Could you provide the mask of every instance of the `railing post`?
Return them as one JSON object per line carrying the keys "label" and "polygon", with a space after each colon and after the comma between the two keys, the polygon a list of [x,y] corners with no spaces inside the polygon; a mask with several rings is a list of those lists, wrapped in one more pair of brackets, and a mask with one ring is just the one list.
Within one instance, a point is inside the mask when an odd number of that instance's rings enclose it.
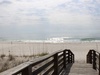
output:
{"label": "railing post", "polygon": [[70,63],[70,51],[68,49],[68,63]]}
{"label": "railing post", "polygon": [[100,52],[99,54],[99,75],[100,75]]}
{"label": "railing post", "polygon": [[59,75],[58,72],[58,54],[57,52],[54,56],[54,74],[52,75]]}
{"label": "railing post", "polygon": [[89,58],[90,64],[94,63],[92,62],[93,58],[93,50],[90,50],[90,53]]}
{"label": "railing post", "polygon": [[32,75],[32,68],[33,67],[29,66],[27,67],[22,71],[22,75]]}
{"label": "railing post", "polygon": [[93,64],[92,63],[92,57],[93,53],[92,55],[92,50],[90,50],[87,56],[87,63]]}
{"label": "railing post", "polygon": [[87,55],[87,59],[86,57],[87,61],[87,63],[90,63],[89,59],[89,55]]}
{"label": "railing post", "polygon": [[66,68],[66,50],[63,51],[63,56],[64,64],[64,68]]}
{"label": "railing post", "polygon": [[93,69],[96,69],[96,51],[93,50]]}
{"label": "railing post", "polygon": [[72,54],[72,63],[76,62],[75,61],[74,58],[74,54]]}
{"label": "railing post", "polygon": [[69,63],[72,63],[72,53],[70,51],[70,60],[71,62]]}

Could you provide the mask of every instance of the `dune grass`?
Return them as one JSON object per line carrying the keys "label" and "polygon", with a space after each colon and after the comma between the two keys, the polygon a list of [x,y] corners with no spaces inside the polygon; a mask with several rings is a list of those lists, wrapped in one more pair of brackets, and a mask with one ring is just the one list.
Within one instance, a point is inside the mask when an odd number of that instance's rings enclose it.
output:
{"label": "dune grass", "polygon": [[15,56],[11,55],[11,54],[7,56],[3,54],[0,56],[0,62],[1,60],[0,65],[0,72],[2,72],[6,70],[14,67],[20,64],[30,60],[34,60],[32,59],[34,58],[47,55],[48,53],[43,52],[43,53],[35,55],[27,56],[28,55],[20,56]]}

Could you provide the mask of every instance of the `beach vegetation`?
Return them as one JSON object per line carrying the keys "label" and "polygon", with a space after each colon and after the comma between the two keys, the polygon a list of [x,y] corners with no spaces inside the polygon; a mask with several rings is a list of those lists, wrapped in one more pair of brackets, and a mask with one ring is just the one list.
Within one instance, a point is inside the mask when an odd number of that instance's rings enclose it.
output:
{"label": "beach vegetation", "polygon": [[14,56],[13,55],[9,55],[9,59],[8,60],[10,61],[15,60]]}
{"label": "beach vegetation", "polygon": [[40,54],[37,54],[37,56],[44,56],[49,54],[46,52],[44,52]]}
{"label": "beach vegetation", "polygon": [[6,55],[5,54],[1,54],[0,58],[1,56],[2,60]]}
{"label": "beach vegetation", "polygon": [[9,57],[4,58],[5,56],[3,53],[0,57],[2,58],[0,60],[4,62],[1,62],[0,65],[3,65],[1,66],[0,67],[0,72],[2,72],[6,70],[16,66],[20,64],[30,60],[33,59],[32,57],[36,58],[34,57],[37,57],[44,56],[48,54],[47,52],[44,52],[39,54],[28,56],[30,55],[23,55],[23,57],[20,56],[18,57],[19,56],[15,57],[15,56],[10,54],[10,55],[7,56]]}

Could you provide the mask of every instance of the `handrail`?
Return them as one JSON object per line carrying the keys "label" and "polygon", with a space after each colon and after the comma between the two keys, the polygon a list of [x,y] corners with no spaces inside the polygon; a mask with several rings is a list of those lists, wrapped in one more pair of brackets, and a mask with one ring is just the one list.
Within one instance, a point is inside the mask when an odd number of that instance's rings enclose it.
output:
{"label": "handrail", "polygon": [[87,55],[87,63],[89,63],[93,65],[93,69],[98,70],[99,74],[100,75],[100,53],[94,50],[90,50]]}
{"label": "handrail", "polygon": [[20,75],[18,74],[23,75],[39,75],[37,74],[44,75],[60,75],[63,71],[65,67],[66,69],[66,65],[68,65],[68,63],[74,63],[74,54],[68,49],[66,49],[62,51],[58,51],[49,55],[44,56],[35,60],[24,63],[23,62],[24,66],[23,67],[15,69],[16,70],[12,70],[14,71],[9,74],[11,75]]}

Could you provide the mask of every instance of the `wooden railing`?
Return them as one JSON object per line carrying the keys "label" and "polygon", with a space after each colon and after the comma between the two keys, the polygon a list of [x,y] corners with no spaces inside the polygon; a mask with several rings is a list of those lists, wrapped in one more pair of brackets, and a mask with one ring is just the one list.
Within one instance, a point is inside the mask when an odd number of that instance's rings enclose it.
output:
{"label": "wooden railing", "polygon": [[97,70],[99,74],[97,75],[100,75],[100,53],[94,50],[90,50],[87,55],[87,63],[93,64],[93,69]]}
{"label": "wooden railing", "polygon": [[11,75],[60,75],[63,71],[65,67],[66,69],[66,65],[68,65],[68,63],[74,63],[74,55],[70,50],[66,49],[65,50],[56,52],[52,54],[42,57],[33,61],[27,62],[27,65],[23,65],[25,66],[21,68],[17,68],[17,70],[14,70]]}

